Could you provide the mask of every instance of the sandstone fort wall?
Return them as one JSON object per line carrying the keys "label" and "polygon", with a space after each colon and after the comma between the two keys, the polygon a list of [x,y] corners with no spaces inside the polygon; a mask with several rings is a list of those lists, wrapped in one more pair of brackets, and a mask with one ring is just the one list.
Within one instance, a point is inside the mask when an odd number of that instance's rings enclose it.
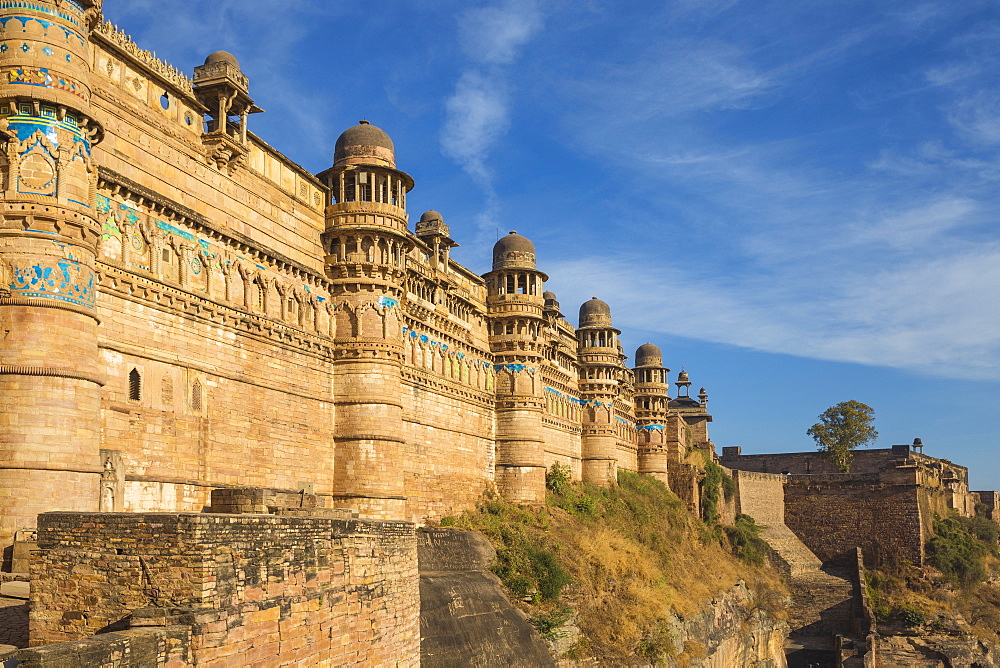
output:
{"label": "sandstone fort wall", "polygon": [[33,646],[79,639],[101,629],[110,630],[144,626],[190,627],[187,662],[200,665],[417,665],[419,661],[419,595],[416,542],[413,524],[301,517],[150,513],[92,514],[47,513],[40,518],[38,558],[34,564],[30,622]]}
{"label": "sandstone fort wall", "polygon": [[829,474],[804,476],[790,475],[785,490],[785,522],[823,562],[845,559],[849,562],[855,548],[860,547],[870,556],[904,560],[919,565],[923,564],[925,534],[917,487],[881,484],[876,476],[861,477],[850,474]]}

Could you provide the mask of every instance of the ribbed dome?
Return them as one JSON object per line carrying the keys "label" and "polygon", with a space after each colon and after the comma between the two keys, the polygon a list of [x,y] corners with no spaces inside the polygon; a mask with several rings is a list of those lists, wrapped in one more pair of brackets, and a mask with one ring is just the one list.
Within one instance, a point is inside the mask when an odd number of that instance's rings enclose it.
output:
{"label": "ribbed dome", "polygon": [[234,55],[228,52],[220,50],[212,53],[207,56],[204,64],[208,65],[220,62],[226,62],[238,69],[240,69],[238,61]]}
{"label": "ribbed dome", "polygon": [[443,221],[442,215],[438,212],[433,210],[429,210],[421,215],[420,222],[426,222]]}
{"label": "ribbed dome", "polygon": [[394,145],[391,139],[384,131],[363,119],[359,124],[347,129],[341,134],[336,143],[334,157],[334,167],[353,164],[382,166],[395,169]]}
{"label": "ribbed dome", "polygon": [[651,343],[645,343],[636,350],[635,357],[636,367],[662,367],[662,352],[657,346]]}
{"label": "ribbed dome", "polygon": [[532,242],[523,236],[518,235],[515,231],[511,231],[507,236],[501,238],[495,245],[493,249],[493,270],[510,269],[535,269],[535,248]]}
{"label": "ribbed dome", "polygon": [[611,313],[609,305],[593,296],[592,299],[584,303],[580,308],[579,327],[612,327]]}

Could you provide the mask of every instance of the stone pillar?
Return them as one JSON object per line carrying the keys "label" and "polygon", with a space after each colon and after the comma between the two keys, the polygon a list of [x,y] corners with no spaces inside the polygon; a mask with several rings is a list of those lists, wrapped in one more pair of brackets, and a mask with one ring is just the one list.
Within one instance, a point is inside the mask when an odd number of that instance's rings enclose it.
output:
{"label": "stone pillar", "polygon": [[[405,519],[408,515],[403,473],[406,453],[402,412],[402,325],[399,306],[404,295],[406,253],[414,246],[403,202],[381,201],[376,186],[383,178],[397,179],[408,190],[414,186],[411,177],[396,169],[393,143],[386,133],[364,121],[338,137],[332,167],[318,175],[331,189],[332,202],[326,209],[326,228],[322,238],[326,252],[325,266],[331,285],[332,316],[335,320],[333,372],[334,418],[334,472],[333,506],[356,509],[362,517],[377,519]],[[347,182],[370,184],[370,189],[346,188]]]}
{"label": "stone pillar", "polygon": [[540,288],[548,277],[536,269],[535,249],[531,241],[512,231],[496,243],[493,250],[493,270],[486,274],[489,342],[495,357],[497,417],[496,454],[496,484],[503,498],[516,503],[539,504],[545,501],[545,464],[542,420],[545,408],[540,368],[545,342],[541,334],[544,323],[544,299]]}
{"label": "stone pillar", "polygon": [[668,378],[669,369],[662,366],[662,354],[659,348],[649,342],[636,350],[635,385],[635,406],[638,435],[638,473],[652,476],[669,485],[667,424],[670,400]]}
{"label": "stone pillar", "polygon": [[652,476],[669,486],[668,461],[667,446],[663,427],[659,425],[647,425],[639,427],[639,442],[638,459],[639,473]]}
{"label": "stone pillar", "polygon": [[541,372],[518,364],[497,365],[497,390],[496,483],[503,498],[516,503],[536,504],[545,502],[545,473],[542,422],[545,401],[529,391],[535,386],[533,375]]}
{"label": "stone pillar", "polygon": [[579,325],[577,332],[580,367],[580,378],[579,385],[582,398],[586,401],[582,416],[582,477],[585,482],[605,486],[617,484],[617,437],[614,426],[615,400],[619,397],[623,357],[618,348],[617,337],[621,331],[613,328],[610,307],[595,297],[581,305]]}
{"label": "stone pillar", "polygon": [[588,399],[592,403],[584,408],[583,414],[582,437],[582,478],[584,482],[602,486],[614,485],[617,481],[617,438],[613,424],[613,399],[609,397],[599,397]]}
{"label": "stone pillar", "polygon": [[96,170],[90,158],[91,147],[102,137],[102,129],[90,116],[88,34],[99,17],[100,2],[89,0],[74,3],[34,0],[29,11],[16,7],[0,8],[0,39],[19,46],[0,53],[0,140],[5,158],[0,167],[0,364],[0,551],[10,547],[16,530],[35,527],[37,513],[50,510],[97,511],[101,476],[99,403],[102,380],[98,356],[95,258],[101,227],[95,216]]}
{"label": "stone pillar", "polygon": [[343,295],[339,308],[349,313],[347,320],[356,328],[351,336],[338,328],[333,366],[335,471],[334,482],[334,506],[356,509],[362,517],[376,519],[402,519],[406,514],[402,472],[405,441],[403,436],[401,363],[402,359],[401,327],[398,316],[398,298],[365,294]]}

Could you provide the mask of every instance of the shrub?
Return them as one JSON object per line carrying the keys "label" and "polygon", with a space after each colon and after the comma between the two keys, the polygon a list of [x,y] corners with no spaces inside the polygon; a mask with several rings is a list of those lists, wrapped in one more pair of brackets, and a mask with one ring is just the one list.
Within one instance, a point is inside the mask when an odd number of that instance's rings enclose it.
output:
{"label": "shrub", "polygon": [[913,607],[903,606],[897,610],[897,617],[904,627],[909,628],[913,628],[922,625],[926,620],[925,616],[920,610]]}
{"label": "shrub", "polygon": [[637,655],[658,665],[666,657],[671,656],[675,653],[675,649],[667,620],[660,620],[640,641],[636,649]]}
{"label": "shrub", "polygon": [[532,624],[543,638],[549,640],[556,640],[566,636],[567,632],[558,630],[572,617],[572,609],[568,607],[560,607],[545,613],[540,613],[529,618]]}
{"label": "shrub", "polygon": [[762,567],[766,562],[770,550],[769,546],[760,536],[766,527],[757,524],[751,516],[741,513],[736,515],[734,526],[722,527],[728,539],[734,555],[746,563]]}
{"label": "shrub", "polygon": [[927,544],[929,563],[942,572],[946,578],[965,588],[970,588],[986,579],[987,574],[983,559],[989,555],[997,556],[996,537],[1000,530],[994,523],[985,518],[966,518],[953,514],[948,517],[935,516],[933,527],[934,535]]}
{"label": "shrub", "polygon": [[572,481],[571,468],[564,464],[556,463],[546,471],[546,488],[558,494],[563,494],[568,488]]}
{"label": "shrub", "polygon": [[718,505],[720,497],[720,489],[722,489],[726,500],[731,500],[736,490],[735,482],[720,465],[709,459],[706,452],[706,461],[705,466],[706,474],[702,487],[701,503],[702,511],[702,519],[708,524],[717,524],[719,520]]}
{"label": "shrub", "polygon": [[552,601],[558,598],[563,588],[571,582],[571,578],[567,572],[560,564],[553,553],[542,549],[533,548],[528,551],[532,564],[532,568],[542,599]]}

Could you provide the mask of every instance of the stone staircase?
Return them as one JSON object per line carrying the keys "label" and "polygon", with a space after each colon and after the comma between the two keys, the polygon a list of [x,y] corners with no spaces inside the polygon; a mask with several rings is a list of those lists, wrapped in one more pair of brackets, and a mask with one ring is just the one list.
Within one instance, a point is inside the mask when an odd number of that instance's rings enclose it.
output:
{"label": "stone staircase", "polygon": [[787,577],[791,578],[806,574],[814,573],[821,569],[822,563],[796,535],[785,524],[775,524],[767,527],[761,536],[771,547],[774,566]]}
{"label": "stone staircase", "polygon": [[789,611],[791,631],[785,647],[789,668],[837,666],[837,648],[835,643],[837,634],[848,638],[851,634],[853,617],[852,606],[853,587],[849,572],[832,569],[817,570],[792,577],[789,582],[792,593],[792,604]]}
{"label": "stone staircase", "polygon": [[[838,651],[843,657],[843,666],[862,665],[853,660],[851,648],[856,644],[851,639],[853,624],[852,600],[854,587],[849,569],[823,568],[822,563],[794,533],[783,524],[773,524],[761,535],[773,550],[772,559],[776,567],[787,576],[792,596],[792,604],[789,610],[791,631],[785,646],[789,668],[832,668],[837,666]],[[836,646],[838,634],[845,640],[841,649]]]}

